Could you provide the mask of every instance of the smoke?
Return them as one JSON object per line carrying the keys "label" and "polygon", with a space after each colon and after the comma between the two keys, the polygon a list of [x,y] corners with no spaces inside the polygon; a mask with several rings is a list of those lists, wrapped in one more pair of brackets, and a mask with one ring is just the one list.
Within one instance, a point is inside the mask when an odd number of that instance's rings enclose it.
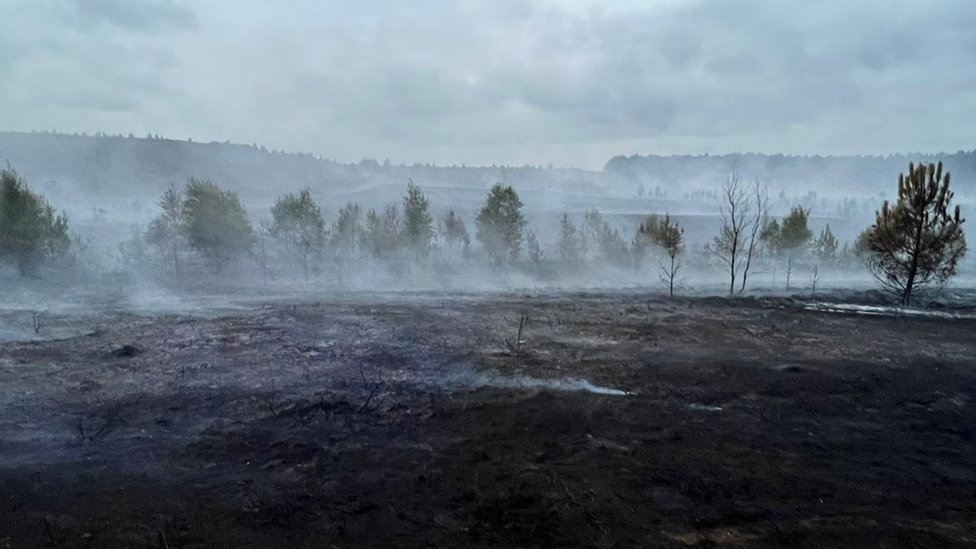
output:
{"label": "smoke", "polygon": [[505,375],[497,373],[463,370],[444,379],[444,387],[449,389],[472,388],[470,389],[488,388],[523,391],[542,390],[565,392],[583,392],[611,396],[626,396],[631,393],[620,389],[596,385],[584,379],[576,378],[563,378],[545,379],[524,375]]}
{"label": "smoke", "polygon": [[848,303],[810,303],[805,305],[805,309],[814,311],[872,316],[905,316],[950,319],[976,319],[976,313],[938,310],[926,310],[904,307],[854,304]]}
{"label": "smoke", "polygon": [[[368,161],[345,165],[308,155],[277,154],[258,147],[105,136],[91,137],[44,134],[0,134],[13,166],[59,210],[67,210],[72,231],[78,234],[72,264],[46,270],[41,280],[23,280],[8,266],[0,265],[6,305],[23,309],[66,308],[91,305],[138,311],[199,313],[219,306],[232,307],[252,297],[306,299],[349,292],[502,292],[580,290],[665,291],[660,275],[663,257],[657,249],[640,258],[629,255],[638,226],[650,215],[667,213],[684,228],[685,244],[675,290],[678,295],[727,294],[728,272],[722,261],[703,249],[719,232],[721,174],[735,167],[745,182],[757,178],[769,188],[772,217],[782,217],[795,203],[811,209],[810,228],[815,236],[828,224],[841,245],[849,244],[873,221],[873,212],[895,189],[895,173],[906,158],[814,158],[743,155],[688,157],[628,157],[611,161],[603,171],[531,167],[467,167],[407,166]],[[307,185],[324,214],[325,227],[333,226],[342,207],[352,200],[364,212],[400,203],[408,180],[416,182],[429,199],[436,235],[431,252],[423,257],[401,252],[378,258],[358,245],[349,253],[326,249],[314,259],[307,282],[296,264],[269,238],[267,256],[259,258],[257,248],[229,263],[219,274],[198,254],[186,248],[181,253],[182,273],[175,273],[162,253],[142,240],[164,189],[193,175],[213,178],[221,187],[238,194],[254,227],[269,218],[274,198]],[[828,263],[809,256],[795,263],[788,289],[783,262],[762,251],[751,270],[746,294],[803,295],[846,289],[870,290],[875,285],[865,266],[853,257]],[[490,186],[497,182],[512,186],[521,197],[527,230],[538,236],[542,259],[533,263],[523,245],[517,262],[493,265],[479,243],[475,221]],[[464,220],[471,243],[468,254],[451,248],[440,231],[449,209]],[[566,259],[560,252],[560,219],[565,212],[584,238],[579,257]],[[964,217],[968,214],[966,178],[955,175],[971,153],[958,153],[952,168]],[[586,212],[597,210],[613,238],[604,240],[587,227]],[[960,287],[971,285],[976,254],[970,254],[953,284]],[[883,174],[860,186],[862,174],[882,170]],[[825,172],[833,182],[825,188],[813,184]],[[972,243],[976,241],[972,222],[965,224]]]}

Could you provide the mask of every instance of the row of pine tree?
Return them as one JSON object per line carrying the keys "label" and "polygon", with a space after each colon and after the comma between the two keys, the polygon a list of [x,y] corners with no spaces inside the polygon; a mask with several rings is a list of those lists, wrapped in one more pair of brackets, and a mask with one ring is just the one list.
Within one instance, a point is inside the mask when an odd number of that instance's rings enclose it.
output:
{"label": "row of pine tree", "polygon": [[[342,264],[366,259],[427,261],[435,253],[470,260],[477,255],[494,266],[519,264],[524,247],[528,266],[539,272],[553,273],[545,265],[578,266],[587,259],[622,268],[645,266],[647,257],[656,257],[659,277],[672,296],[687,254],[683,227],[668,215],[647,217],[629,243],[595,208],[585,214],[581,228],[565,213],[560,220],[554,257],[547,256],[535,231],[528,230],[520,198],[512,186],[492,186],[475,220],[475,237],[481,247],[475,255],[465,220],[452,209],[436,224],[424,191],[410,180],[401,202],[365,211],[356,202],[343,205],[330,227],[308,188],[280,196],[271,209],[271,221],[253,225],[237,194],[210,181],[191,178],[182,189],[169,188],[159,200],[160,211],[147,226],[119,245],[119,253],[127,267],[136,267],[150,256],[164,260],[176,274],[183,272],[187,259],[207,264],[219,274],[230,263],[249,257],[257,260],[265,276],[285,263],[297,270],[306,281],[327,263]],[[797,262],[813,263],[815,277],[820,267],[866,265],[882,287],[896,293],[907,305],[915,288],[944,285],[955,273],[966,248],[958,206],[951,210],[950,175],[940,165],[910,165],[908,174],[899,178],[897,202],[883,205],[874,222],[854,243],[840,246],[828,224],[816,238],[808,226],[810,210],[797,206],[779,220],[769,215],[765,189],[744,187],[733,173],[723,185],[722,229],[702,251],[715,257],[729,269],[729,293],[743,292],[755,261],[777,262],[785,266],[785,286],[789,289]],[[12,262],[23,276],[35,276],[44,264],[54,263],[68,254],[72,244],[67,219],[33,191],[9,165],[0,175],[0,259]]]}

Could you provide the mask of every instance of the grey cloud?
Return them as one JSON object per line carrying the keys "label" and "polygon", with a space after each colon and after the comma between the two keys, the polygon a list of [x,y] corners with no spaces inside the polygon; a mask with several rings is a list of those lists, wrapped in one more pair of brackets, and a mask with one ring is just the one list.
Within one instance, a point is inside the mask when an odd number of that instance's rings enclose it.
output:
{"label": "grey cloud", "polygon": [[191,9],[172,0],[61,0],[51,7],[57,9],[70,24],[83,28],[105,24],[125,29],[141,31],[155,31],[169,29],[184,29],[194,27],[196,21],[194,13]]}
{"label": "grey cloud", "polygon": [[79,92],[75,92],[62,98],[61,105],[70,108],[91,110],[97,112],[115,113],[135,111],[137,104],[131,96],[122,96],[104,93],[104,90],[84,90]]}
{"label": "grey cloud", "polygon": [[[959,136],[976,137],[960,124],[976,116],[973,98],[976,10],[962,0],[888,6],[873,3],[736,0],[722,1],[472,0],[449,4],[424,0],[407,6],[391,1],[357,4],[296,0],[285,5],[249,0],[181,4],[166,1],[60,0],[62,17],[24,4],[15,14],[17,31],[0,39],[0,65],[14,69],[19,111],[36,109],[37,127],[160,133],[264,143],[271,147],[306,150],[352,160],[367,156],[386,156],[407,161],[493,163],[540,154],[539,162],[573,163],[583,151],[646,152],[632,147],[653,147],[656,152],[728,151],[749,148],[788,152],[881,152],[931,147],[934,142],[956,150]],[[72,115],[45,119],[43,105],[25,99],[32,95],[72,105]],[[952,131],[901,129],[927,117],[949,114]],[[124,109],[129,115],[112,128],[78,128],[103,121],[99,111]],[[65,83],[54,97],[39,92],[60,75]],[[15,93],[0,89],[0,100]]]}

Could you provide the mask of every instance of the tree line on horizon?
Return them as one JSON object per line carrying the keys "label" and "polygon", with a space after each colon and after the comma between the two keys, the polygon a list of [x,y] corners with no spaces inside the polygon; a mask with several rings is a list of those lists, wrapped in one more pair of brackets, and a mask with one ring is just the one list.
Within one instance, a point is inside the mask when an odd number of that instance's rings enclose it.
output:
{"label": "tree line on horizon", "polygon": [[[561,216],[554,249],[546,250],[526,221],[519,196],[512,186],[497,184],[491,188],[474,221],[474,235],[481,248],[475,252],[465,219],[452,209],[436,222],[424,191],[410,179],[401,201],[368,211],[353,201],[341,207],[330,226],[308,188],[279,196],[270,211],[270,219],[253,224],[235,192],[222,188],[213,181],[190,178],[182,189],[168,188],[158,202],[160,212],[119,246],[119,255],[126,268],[136,268],[154,258],[176,274],[205,263],[216,273],[245,258],[256,260],[264,277],[281,275],[283,264],[307,281],[328,266],[335,268],[341,285],[343,266],[366,259],[387,261],[480,260],[497,267],[520,268],[538,276],[551,278],[590,261],[620,268],[647,269],[649,259],[656,260],[657,276],[673,297],[686,262],[711,257],[728,272],[728,294],[743,293],[760,263],[783,271],[787,290],[791,288],[798,262],[808,263],[814,293],[821,268],[865,264],[880,285],[908,305],[916,289],[943,286],[955,275],[966,250],[959,207],[951,205],[950,174],[940,164],[910,164],[908,173],[899,176],[897,200],[883,204],[874,221],[854,242],[840,246],[828,224],[817,236],[808,227],[810,210],[796,205],[782,218],[770,216],[767,192],[757,181],[747,185],[732,171],[721,186],[721,229],[696,258],[688,250],[683,227],[668,214],[648,216],[628,240],[595,209],[586,212],[580,226],[566,213]],[[59,214],[8,165],[0,174],[0,260],[13,265],[22,276],[37,276],[44,265],[58,265],[73,247],[66,214]]]}

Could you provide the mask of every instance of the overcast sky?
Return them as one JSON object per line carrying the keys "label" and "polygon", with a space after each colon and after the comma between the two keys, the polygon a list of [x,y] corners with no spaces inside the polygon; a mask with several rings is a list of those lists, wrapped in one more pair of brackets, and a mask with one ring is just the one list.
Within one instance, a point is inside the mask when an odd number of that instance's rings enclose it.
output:
{"label": "overcast sky", "polygon": [[265,144],[269,148],[312,152],[345,161],[371,158],[451,164],[549,164],[598,168],[615,154],[718,153],[744,151],[825,154],[952,151],[976,148],[976,4],[972,1],[731,1],[477,0],[341,2],[302,0],[0,0],[3,28],[0,35],[0,129],[105,132]]}

